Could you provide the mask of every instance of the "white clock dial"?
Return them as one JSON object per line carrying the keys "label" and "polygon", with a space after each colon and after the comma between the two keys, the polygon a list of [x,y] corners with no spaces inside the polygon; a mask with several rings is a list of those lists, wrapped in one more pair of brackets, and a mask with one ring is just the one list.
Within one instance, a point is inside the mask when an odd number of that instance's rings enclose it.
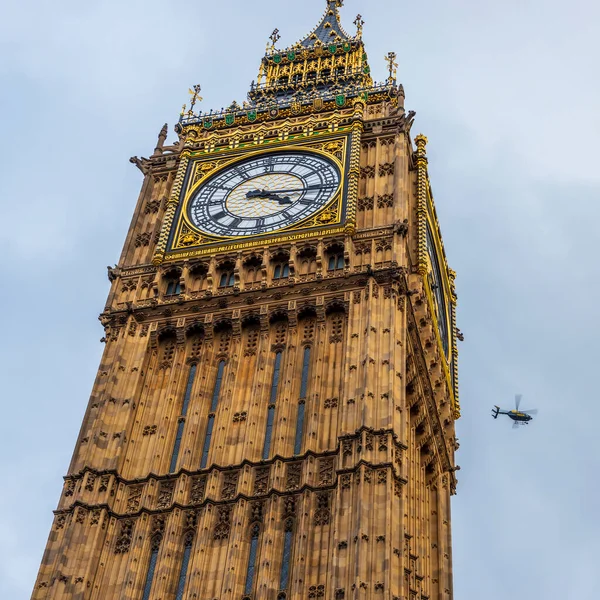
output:
{"label": "white clock dial", "polygon": [[248,159],[227,167],[205,182],[194,194],[189,204],[188,215],[192,223],[199,229],[211,235],[226,237],[240,237],[274,232],[310,217],[326,206],[338,192],[341,182],[340,170],[334,162],[318,154],[298,151],[286,151]]}

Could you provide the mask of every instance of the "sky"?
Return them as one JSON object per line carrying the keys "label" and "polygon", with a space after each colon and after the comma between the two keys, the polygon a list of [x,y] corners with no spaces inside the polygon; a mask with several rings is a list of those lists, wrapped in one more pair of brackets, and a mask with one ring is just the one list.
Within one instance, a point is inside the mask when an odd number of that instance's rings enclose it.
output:
{"label": "sky", "polygon": [[[597,261],[600,184],[598,162],[600,85],[598,81],[600,5],[589,0],[446,1],[346,0],[341,12],[347,31],[360,11],[365,21],[364,37],[376,80],[386,78],[385,53],[396,51],[408,109],[418,112],[413,132],[427,135],[431,179],[450,266],[458,272],[458,325],[466,337],[460,349],[459,489],[453,503],[455,598],[462,600],[598,599],[600,595],[598,496],[599,482],[597,357],[599,280]],[[201,84],[205,110],[243,101],[273,28],[280,28],[282,45],[293,44],[311,30],[324,12],[324,0],[289,2],[228,0],[227,4],[186,0],[97,0],[4,0],[0,5],[1,228],[0,371],[2,402],[0,448],[0,597],[9,600],[29,599],[102,351],[102,329],[97,319],[109,290],[105,267],[117,262],[143,178],[128,157],[151,154],[163,122],[174,125],[190,85]],[[524,395],[523,408],[539,408],[539,417],[526,428],[514,431],[506,420],[490,418],[493,404],[511,408],[516,392]]]}

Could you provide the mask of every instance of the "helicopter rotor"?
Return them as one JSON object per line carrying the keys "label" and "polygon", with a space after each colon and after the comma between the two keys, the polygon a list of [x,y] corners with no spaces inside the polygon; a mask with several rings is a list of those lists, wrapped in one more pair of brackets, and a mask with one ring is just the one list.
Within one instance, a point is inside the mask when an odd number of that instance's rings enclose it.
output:
{"label": "helicopter rotor", "polygon": [[517,412],[519,411],[519,407],[522,399],[522,394],[517,394],[515,397],[515,407]]}

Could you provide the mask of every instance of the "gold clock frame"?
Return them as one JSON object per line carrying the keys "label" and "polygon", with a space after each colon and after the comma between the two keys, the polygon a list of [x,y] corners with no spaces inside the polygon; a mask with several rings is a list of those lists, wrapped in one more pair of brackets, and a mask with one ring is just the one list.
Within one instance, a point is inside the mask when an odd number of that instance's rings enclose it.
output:
{"label": "gold clock frame", "polygon": [[[201,150],[184,150],[163,223],[158,246],[154,258],[154,264],[170,261],[183,260],[220,252],[237,251],[269,244],[290,242],[342,233],[354,233],[356,226],[356,210],[358,191],[358,168],[360,157],[360,132],[355,123],[345,127],[340,127],[334,132],[313,132],[307,135],[302,133],[285,139],[265,140],[259,144],[249,144],[208,153]],[[329,203],[315,214],[278,231],[244,237],[221,237],[205,233],[191,223],[187,215],[188,206],[193,196],[203,183],[221,171],[246,159],[291,150],[317,154],[334,162],[340,171],[340,185]],[[344,217],[344,200],[346,208]]]}

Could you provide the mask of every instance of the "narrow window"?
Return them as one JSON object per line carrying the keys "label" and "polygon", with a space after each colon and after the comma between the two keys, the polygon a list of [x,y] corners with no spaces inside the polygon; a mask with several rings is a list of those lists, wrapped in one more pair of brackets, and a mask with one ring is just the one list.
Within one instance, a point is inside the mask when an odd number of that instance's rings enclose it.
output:
{"label": "narrow window", "polygon": [[184,399],[181,415],[179,420],[176,438],[171,461],[170,468],[170,473],[174,473],[176,469],[185,423],[185,418],[187,415],[192,390],[197,368],[197,364],[193,364],[190,369]]}
{"label": "narrow window", "polygon": [[344,267],[344,257],[343,255],[339,255],[337,258],[337,269],[343,269]]}
{"label": "narrow window", "polygon": [[200,468],[205,468],[207,464],[211,440],[214,426],[215,414],[218,404],[219,397],[222,384],[223,374],[225,366],[225,361],[219,361],[217,377],[214,388],[210,412],[208,420],[201,463]]}
{"label": "narrow window", "polygon": [[275,267],[274,274],[274,279],[280,279],[281,277],[281,267],[282,266],[278,265]]}
{"label": "narrow window", "polygon": [[331,256],[329,259],[329,261],[328,270],[331,271],[335,270],[336,258],[335,256]]}
{"label": "narrow window", "polygon": [[181,285],[179,281],[170,281],[167,286],[166,295],[168,296],[179,295],[181,292]]}
{"label": "narrow window", "polygon": [[235,277],[233,273],[231,273],[229,278],[229,282],[228,286],[231,287],[233,287],[235,283]]}
{"label": "narrow window", "polygon": [[174,600],[183,600],[184,596],[183,597],[186,582],[193,541],[193,535],[189,533],[185,540],[185,545],[183,557],[180,572],[178,585],[176,599]]}
{"label": "narrow window", "polygon": [[296,428],[294,454],[299,455],[301,452],[305,412],[305,403],[307,392],[309,371],[311,352],[311,348],[306,346],[304,353],[302,373],[300,394],[300,398]]}
{"label": "narrow window", "polygon": [[280,575],[280,591],[286,591],[288,587],[289,581],[291,557],[292,554],[293,538],[294,520],[290,518],[285,521],[285,534],[282,564]]}
{"label": "narrow window", "polygon": [[160,544],[161,538],[156,538],[152,540],[152,551],[145,584],[144,589],[143,596],[143,600],[150,600],[150,595],[153,582],[154,574],[155,572]]}
{"label": "narrow window", "polygon": [[229,274],[227,273],[223,273],[221,276],[220,283],[220,287],[227,287],[227,285]]}
{"label": "narrow window", "polygon": [[251,595],[254,585],[254,580],[256,568],[256,563],[260,530],[259,524],[255,524],[252,528],[250,554],[248,564],[245,588],[245,595],[247,596]]}
{"label": "narrow window", "polygon": [[275,359],[275,365],[272,382],[270,398],[269,403],[267,424],[265,440],[263,450],[263,460],[267,460],[270,452],[271,438],[273,426],[275,410],[275,406],[280,376],[282,353],[277,351]]}

